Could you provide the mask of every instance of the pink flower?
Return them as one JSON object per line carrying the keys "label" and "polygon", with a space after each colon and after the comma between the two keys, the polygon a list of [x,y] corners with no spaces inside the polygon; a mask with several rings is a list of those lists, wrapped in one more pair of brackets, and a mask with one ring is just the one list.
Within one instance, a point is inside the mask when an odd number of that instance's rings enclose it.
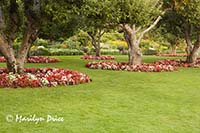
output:
{"label": "pink flower", "polygon": [[145,72],[156,72],[169,71],[173,71],[177,70],[176,67],[175,67],[171,65],[155,64],[150,64],[134,65],[128,65],[128,63],[122,62],[88,62],[90,63],[86,64],[86,67],[93,69],[97,69],[110,70],[124,70],[128,71]]}
{"label": "pink flower", "polygon": [[85,74],[81,73],[77,71],[68,70],[64,69],[50,68],[25,68],[24,71],[26,73],[22,74],[11,74],[13,73],[7,74],[6,71],[7,73],[7,69],[4,69],[0,68],[0,87],[9,87],[13,88],[22,87],[40,87],[47,86],[52,87],[50,86],[65,85],[73,85],[83,83],[91,82],[91,79]]}
{"label": "pink flower", "polygon": [[113,60],[116,58],[113,56],[101,56],[87,55],[83,55],[85,56],[81,57],[81,59],[88,60]]}

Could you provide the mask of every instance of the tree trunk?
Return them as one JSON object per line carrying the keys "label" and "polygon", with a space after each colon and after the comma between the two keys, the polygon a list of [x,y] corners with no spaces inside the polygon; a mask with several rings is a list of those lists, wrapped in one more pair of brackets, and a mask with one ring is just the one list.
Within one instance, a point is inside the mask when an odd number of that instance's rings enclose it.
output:
{"label": "tree trunk", "polygon": [[133,25],[133,29],[129,26],[128,25],[124,25],[124,36],[126,41],[128,45],[128,50],[129,52],[128,57],[128,61],[129,65],[140,65],[142,62],[142,55],[141,51],[139,47],[139,43],[141,43],[137,40],[135,27]]}
{"label": "tree trunk", "polygon": [[197,61],[198,53],[198,52],[194,53],[193,53],[187,56],[186,61],[188,63],[195,63]]}
{"label": "tree trunk", "polygon": [[172,49],[171,53],[174,54],[176,54],[176,45],[172,46],[171,50]]}
{"label": "tree trunk", "polygon": [[96,56],[100,57],[101,55],[100,48],[95,48],[95,50]]}
{"label": "tree trunk", "polygon": [[23,73],[24,65],[27,56],[31,46],[34,41],[36,40],[37,36],[38,30],[30,25],[28,25],[27,29],[24,34],[22,42],[22,45],[19,52],[17,59],[17,63],[18,67],[17,70],[18,68],[18,73]]}
{"label": "tree trunk", "polygon": [[20,51],[17,57],[15,57],[15,53],[12,47],[12,40],[7,39],[5,36],[0,34],[0,50],[4,57],[5,57],[7,66],[9,72],[18,73],[23,73],[24,66],[25,60],[31,45],[34,42],[37,37],[37,31],[39,30],[33,30],[31,27],[27,27],[27,29],[24,34]]}
{"label": "tree trunk", "polygon": [[5,39],[5,36],[1,35],[0,36],[0,50],[3,55],[4,56],[6,60],[6,64],[9,72],[11,72],[16,73],[17,71],[17,64],[13,48],[12,49],[11,44],[8,43],[12,41],[10,41]]}
{"label": "tree trunk", "polygon": [[130,58],[131,48],[130,50],[131,44],[130,39],[126,31],[124,31],[124,37],[128,45],[128,62],[130,62]]}
{"label": "tree trunk", "polygon": [[185,38],[187,46],[186,49],[187,56],[186,61],[188,63],[196,63],[198,55],[198,53],[200,45],[200,36],[199,34],[197,40],[194,44],[193,46],[192,41],[192,37],[191,39],[192,33],[192,28],[190,25],[187,30],[186,28],[185,34]]}
{"label": "tree trunk", "polygon": [[92,42],[92,44],[95,49],[96,56],[98,56],[98,58],[101,54],[100,49],[101,51],[100,42],[101,41],[97,41],[96,37],[92,35],[90,35]]}
{"label": "tree trunk", "polygon": [[131,48],[130,54],[129,65],[140,65],[142,62],[142,55],[140,50],[139,49]]}
{"label": "tree trunk", "polygon": [[196,63],[197,61],[198,54],[200,46],[200,36],[199,34],[196,42],[194,45],[192,50],[188,56],[187,54],[186,62],[189,63]]}

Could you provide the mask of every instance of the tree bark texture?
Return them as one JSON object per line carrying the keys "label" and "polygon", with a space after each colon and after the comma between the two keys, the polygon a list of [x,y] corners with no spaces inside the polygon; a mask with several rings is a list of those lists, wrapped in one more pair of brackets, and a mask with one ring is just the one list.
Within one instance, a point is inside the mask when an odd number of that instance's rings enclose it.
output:
{"label": "tree bark texture", "polygon": [[196,63],[197,61],[198,54],[200,46],[200,35],[198,35],[195,43],[193,45],[192,40],[192,26],[190,26],[186,29],[185,34],[185,38],[187,46],[186,49],[187,56],[186,61],[188,63]]}

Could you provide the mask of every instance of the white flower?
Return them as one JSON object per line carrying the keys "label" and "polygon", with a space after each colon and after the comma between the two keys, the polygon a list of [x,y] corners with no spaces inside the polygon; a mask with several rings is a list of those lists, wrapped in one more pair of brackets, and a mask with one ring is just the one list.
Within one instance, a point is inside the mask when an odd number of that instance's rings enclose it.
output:
{"label": "white flower", "polygon": [[63,81],[67,81],[67,77],[66,76],[62,76],[61,80]]}
{"label": "white flower", "polygon": [[13,74],[14,73],[10,73],[7,75],[7,79],[8,78],[12,81],[18,80],[17,79],[17,75]]}
{"label": "white flower", "polygon": [[47,84],[48,86],[49,82],[46,78],[42,78],[40,79],[42,83],[42,84],[46,86]]}
{"label": "white flower", "polygon": [[29,80],[37,80],[36,76],[30,73],[27,73],[27,74],[29,78]]}

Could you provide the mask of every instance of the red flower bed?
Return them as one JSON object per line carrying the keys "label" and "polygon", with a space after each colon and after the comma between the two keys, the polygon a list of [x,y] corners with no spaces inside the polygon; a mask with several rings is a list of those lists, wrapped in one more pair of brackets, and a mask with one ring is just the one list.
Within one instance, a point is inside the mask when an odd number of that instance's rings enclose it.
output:
{"label": "red flower bed", "polygon": [[155,64],[170,65],[178,67],[200,67],[200,60],[198,57],[197,61],[198,59],[197,63],[186,63],[185,61],[179,60],[159,60],[155,62]]}
{"label": "red flower bed", "polygon": [[157,54],[157,56],[161,56],[174,57],[186,57],[188,55],[186,54]]}
{"label": "red flower bed", "polygon": [[81,57],[81,59],[90,60],[113,60],[116,58],[113,56],[101,56],[87,55],[83,55],[85,56]]}
{"label": "red flower bed", "polygon": [[51,63],[60,62],[60,60],[55,58],[53,58],[42,56],[32,56],[28,58],[28,63]]}
{"label": "red flower bed", "polygon": [[0,62],[6,62],[6,60],[2,55],[0,58]]}
{"label": "red flower bed", "polygon": [[[53,58],[42,56],[32,56],[28,58],[27,61],[29,63],[53,63],[58,62],[61,60],[54,58]],[[0,57],[0,62],[6,62],[6,59],[4,57]]]}
{"label": "red flower bed", "polygon": [[118,62],[120,63],[116,62],[88,62],[90,63],[86,64],[86,67],[91,69],[95,69],[112,70],[124,70],[128,71],[143,72],[158,72],[169,71],[173,71],[177,70],[176,67],[170,65],[150,64],[134,65],[128,65],[128,63],[124,62]]}
{"label": "red flower bed", "polygon": [[0,71],[0,87],[9,87],[13,88],[22,87],[22,88],[27,87],[41,87],[48,86],[48,87],[60,85],[76,85],[78,84],[90,82],[91,80],[86,74],[80,73],[77,71],[73,71],[64,69],[52,68],[25,68],[24,71],[26,73],[22,74],[17,74],[7,73],[7,69],[3,68],[1,68]]}

